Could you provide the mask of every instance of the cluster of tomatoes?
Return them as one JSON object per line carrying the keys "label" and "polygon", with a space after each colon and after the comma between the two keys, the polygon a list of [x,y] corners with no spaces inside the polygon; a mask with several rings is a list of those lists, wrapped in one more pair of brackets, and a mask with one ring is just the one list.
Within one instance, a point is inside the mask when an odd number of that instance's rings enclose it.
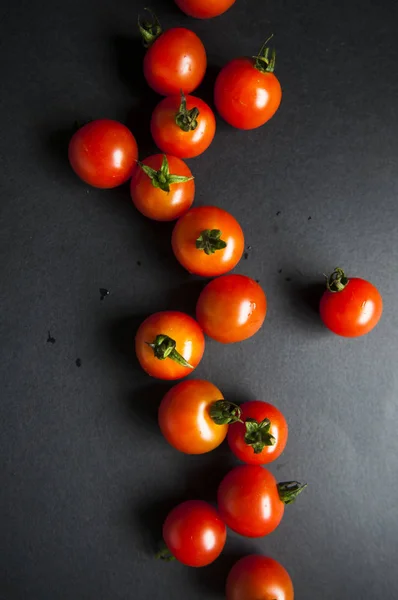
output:
{"label": "cluster of tomatoes", "polygon": [[[162,153],[138,161],[138,150],[134,135],[122,124],[108,119],[89,122],[75,133],[69,144],[69,162],[79,177],[88,184],[101,188],[113,188],[130,180],[131,198],[137,209],[147,217],[159,221],[176,221],[171,242],[176,259],[192,274],[213,278],[204,288],[197,301],[196,319],[177,311],[159,312],[148,317],[137,330],[135,343],[137,357],[143,369],[153,377],[169,380],[182,379],[196,368],[204,353],[206,335],[221,343],[239,342],[252,336],[261,328],[266,315],[267,301],[261,286],[249,277],[228,273],[237,265],[244,251],[244,235],[237,220],[226,211],[214,206],[191,208],[195,194],[195,181],[185,160],[199,155],[209,147],[215,134],[216,122],[212,109],[202,100],[191,95],[203,79],[206,69],[206,51],[196,33],[184,28],[174,28],[163,32],[157,18],[152,14],[152,20],[138,23],[146,49],[143,68],[148,85],[163,97],[152,114],[150,129],[153,139]],[[162,400],[159,409],[159,426],[166,440],[181,453],[199,454],[211,451],[227,439],[230,449],[243,464],[232,469],[220,483],[217,496],[218,510],[200,500],[184,502],[173,509],[165,520],[163,534],[166,548],[162,555],[172,556],[188,566],[207,566],[220,555],[226,540],[226,526],[245,537],[261,537],[270,534],[281,522],[286,504],[292,503],[305,486],[297,482],[277,483],[273,475],[263,467],[280,456],[287,444],[288,428],[284,415],[273,405],[260,401],[247,402],[239,406],[225,400],[220,390],[208,381],[191,379],[173,386]],[[255,58],[236,58],[221,69],[215,84],[214,103],[221,117],[234,127],[245,129],[259,127],[273,116],[281,102],[281,87],[274,73],[275,54],[266,42]],[[320,303],[320,315],[327,327],[337,334],[352,337],[368,333],[382,316],[382,299],[377,289],[365,280],[354,278],[349,280],[341,269],[336,269],[327,281],[327,288]],[[226,589],[227,600],[255,600],[261,597],[278,600],[293,600],[293,585],[285,569],[270,557],[250,555],[237,562],[229,574]],[[200,18],[217,16],[229,8],[235,0],[175,0],[188,15]]]}

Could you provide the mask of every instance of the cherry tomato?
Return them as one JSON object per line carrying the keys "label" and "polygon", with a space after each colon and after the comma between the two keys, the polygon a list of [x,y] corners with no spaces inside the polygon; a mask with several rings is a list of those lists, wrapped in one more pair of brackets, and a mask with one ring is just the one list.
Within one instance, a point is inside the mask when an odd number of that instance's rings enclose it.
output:
{"label": "cherry tomato", "polygon": [[157,17],[152,13],[152,21],[139,22],[139,28],[144,44],[148,48],[145,55],[143,67],[145,78],[148,84],[155,92],[166,96],[179,94],[181,90],[185,93],[190,93],[199,86],[205,74],[207,64],[206,51],[199,37],[191,30],[184,28],[173,28],[163,32]]}
{"label": "cherry tomato", "polygon": [[226,436],[229,423],[238,419],[241,413],[240,408],[224,400],[222,394],[218,388],[208,381],[191,379],[177,384],[166,393],[159,407],[158,419],[160,428],[167,441],[176,449],[187,454],[201,454],[211,451],[222,443]]}
{"label": "cherry tomato", "polygon": [[259,465],[243,465],[234,468],[224,477],[218,489],[218,505],[220,516],[229,528],[241,535],[249,537],[261,537],[269,534],[277,528],[283,516],[285,505],[294,501],[297,496],[306,486],[296,482],[289,482],[277,484],[275,477],[268,471]]}
{"label": "cherry tomato", "polygon": [[179,219],[174,228],[172,236],[172,247],[177,260],[190,272],[198,275],[210,277],[221,275],[234,268],[239,261],[244,251],[244,237],[241,227],[233,216],[224,210],[216,207],[206,206],[191,209]]}
{"label": "cherry tomato", "polygon": [[181,378],[191,373],[194,368],[198,365],[203,355],[205,343],[201,328],[194,319],[184,313],[175,311],[165,311],[156,313],[145,319],[138,329],[135,340],[136,355],[143,369],[150,375],[160,379],[173,380]]}
{"label": "cherry tomato", "polygon": [[163,535],[164,541],[170,553],[183,564],[193,567],[200,567],[208,565],[218,557],[224,548],[226,537],[226,528],[216,510],[206,502],[197,500],[183,502],[173,509],[167,517],[163,526]]}
{"label": "cherry tomato", "polygon": [[285,448],[288,436],[288,427],[285,419],[282,413],[275,407],[269,403],[258,401],[250,401],[240,405],[241,414],[240,418],[242,422],[236,422],[230,425],[227,440],[230,448],[237,458],[246,463],[251,464],[266,464],[271,462],[278,458]]}
{"label": "cherry tomato", "polygon": [[279,81],[273,72],[275,67],[275,51],[265,44],[256,58],[250,58],[246,57],[234,59],[224,66],[217,77],[215,85],[214,99],[217,110],[223,119],[231,125],[240,129],[253,129],[259,127],[269,120],[276,112],[281,102],[282,92]]}
{"label": "cherry tomato", "polygon": [[156,144],[161,151],[182,158],[192,158],[198,156],[206,150],[214,138],[216,126],[214,114],[208,105],[202,100],[193,96],[183,96],[171,96],[164,99],[155,107],[151,120],[151,133]]}
{"label": "cherry tomato", "polygon": [[77,175],[85,182],[92,186],[103,189],[116,187],[126,182],[131,176],[135,168],[138,155],[136,140],[131,132],[122,124],[116,121],[105,119],[91,121],[79,129],[70,140],[68,154],[70,164]]}
{"label": "cherry tomato", "polygon": [[292,581],[286,569],[279,563],[271,558],[259,555],[248,555],[237,561],[228,574],[226,586],[226,600],[294,600],[294,593]]}
{"label": "cherry tomato", "polygon": [[159,221],[168,221],[175,220],[186,212],[193,203],[195,192],[195,184],[190,169],[182,160],[174,156],[157,154],[149,157],[143,161],[135,171],[131,180],[130,189],[132,200],[138,210],[147,217]]}
{"label": "cherry tomato", "polygon": [[244,340],[254,335],[261,327],[265,319],[267,306],[266,297],[261,287],[251,278],[241,275],[224,275],[208,283],[201,293],[197,302],[196,311],[197,320],[206,334],[210,337],[222,343],[231,343]]}
{"label": "cherry tomato", "polygon": [[188,15],[200,19],[206,19],[215,17],[220,15],[227,11],[235,2],[235,0],[175,0],[176,3],[183,12]]}
{"label": "cherry tomato", "polygon": [[375,286],[363,279],[357,278],[347,278],[342,269],[337,268],[327,280],[327,289],[320,300],[320,316],[325,325],[335,334],[346,337],[358,337],[369,333],[377,324],[382,316],[383,304],[381,295]]}

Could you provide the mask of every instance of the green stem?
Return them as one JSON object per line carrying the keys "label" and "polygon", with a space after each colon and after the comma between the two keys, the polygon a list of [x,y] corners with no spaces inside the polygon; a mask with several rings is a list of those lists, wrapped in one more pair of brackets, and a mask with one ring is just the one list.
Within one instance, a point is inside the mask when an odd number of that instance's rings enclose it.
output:
{"label": "green stem", "polygon": [[307,484],[302,484],[296,481],[292,481],[290,482],[286,482],[278,483],[277,485],[279,496],[282,502],[287,505],[295,501],[297,497],[307,486]]}
{"label": "green stem", "polygon": [[151,179],[152,185],[156,188],[158,188],[167,193],[171,192],[170,191],[170,185],[180,183],[184,183],[193,179],[193,177],[182,176],[178,175],[170,174],[168,161],[166,155],[163,155],[162,165],[160,169],[156,170],[147,165],[140,162],[137,163],[147,176]]}
{"label": "green stem", "polygon": [[158,334],[153,343],[146,342],[148,346],[149,346],[153,349],[155,357],[161,360],[165,360],[166,358],[170,358],[182,366],[192,369],[194,368],[184,358],[176,349],[176,341],[168,336],[163,334]]}
{"label": "green stem", "polygon": [[349,281],[344,272],[342,268],[336,267],[331,275],[327,279],[327,289],[331,292],[338,292],[342,291],[346,287]]}
{"label": "green stem", "polygon": [[222,232],[217,229],[207,229],[202,231],[200,235],[196,241],[196,248],[205,252],[206,255],[214,254],[217,250],[221,250],[227,247],[227,243],[221,239]]}
{"label": "green stem", "polygon": [[258,55],[254,56],[255,62],[255,68],[261,72],[266,73],[273,73],[275,69],[276,59],[276,51],[274,47],[268,46],[268,42],[273,38],[273,34],[271,34],[264,43],[259,51]]}
{"label": "green stem", "polygon": [[150,20],[141,21],[140,17],[138,17],[138,25],[139,31],[141,35],[143,44],[145,48],[149,48],[154,42],[163,32],[159,21],[157,17],[153,11],[147,8],[143,9],[148,12],[150,16]]}
{"label": "green stem", "polygon": [[241,414],[241,410],[239,406],[223,399],[214,402],[211,406],[209,412],[212,419],[216,424],[221,425],[233,423],[238,422],[242,422],[240,418]]}
{"label": "green stem", "polygon": [[187,110],[186,101],[186,97],[181,89],[181,101],[179,111],[176,115],[175,121],[182,131],[187,132],[192,131],[196,129],[198,124],[197,119],[200,113],[197,107]]}
{"label": "green stem", "polygon": [[265,447],[275,445],[276,441],[275,437],[270,432],[271,423],[269,419],[265,418],[263,421],[259,422],[256,419],[250,418],[245,419],[246,432],[244,438],[246,444],[251,446],[255,454],[261,453]]}
{"label": "green stem", "polygon": [[159,550],[155,555],[155,558],[169,562],[177,559],[175,558],[167,547],[165,543],[163,542]]}

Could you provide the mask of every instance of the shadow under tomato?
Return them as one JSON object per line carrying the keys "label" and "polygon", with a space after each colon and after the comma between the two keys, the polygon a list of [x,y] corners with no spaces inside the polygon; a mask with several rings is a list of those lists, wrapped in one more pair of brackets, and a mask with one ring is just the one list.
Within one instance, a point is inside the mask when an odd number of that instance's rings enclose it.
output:
{"label": "shadow under tomato", "polygon": [[195,317],[196,305],[199,295],[208,281],[203,279],[193,279],[184,282],[170,292],[167,297],[170,307],[174,310],[178,310],[186,313],[194,317]]}
{"label": "shadow under tomato", "polygon": [[207,566],[199,569],[192,569],[191,574],[195,587],[202,590],[204,594],[219,594],[220,598],[225,591],[227,577],[234,564],[240,559],[247,555],[255,552],[245,552],[243,548],[239,548],[239,544],[235,544],[235,548],[225,549],[219,557],[214,562]]}
{"label": "shadow under tomato", "polygon": [[290,304],[293,312],[306,326],[323,333],[327,331],[323,325],[319,315],[319,302],[325,290],[325,284],[318,281],[307,283],[296,283],[292,280],[287,282],[286,284],[289,295]]}

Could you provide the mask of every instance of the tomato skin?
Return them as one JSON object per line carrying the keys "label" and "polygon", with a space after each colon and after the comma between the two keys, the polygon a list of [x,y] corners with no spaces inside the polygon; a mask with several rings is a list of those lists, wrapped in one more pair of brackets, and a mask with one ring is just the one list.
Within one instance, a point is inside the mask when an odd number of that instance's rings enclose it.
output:
{"label": "tomato skin", "polygon": [[206,19],[215,17],[220,15],[227,11],[235,2],[235,0],[175,0],[176,3],[183,12],[189,16],[200,19]]}
{"label": "tomato skin", "polygon": [[266,297],[260,285],[250,278],[242,275],[224,275],[211,281],[202,291],[199,297],[196,308],[196,317],[206,335],[222,343],[232,343],[244,340],[254,335],[261,327],[265,319],[267,307]]}
{"label": "tomato skin", "polygon": [[202,454],[210,451],[219,446],[227,436],[228,425],[218,425],[210,418],[209,408],[216,401],[224,398],[218,388],[208,381],[191,379],[177,384],[166,393],[159,406],[158,419],[160,428],[167,441],[176,449],[187,454]]}
{"label": "tomato skin", "polygon": [[205,151],[209,146],[214,138],[216,127],[216,123],[214,115],[210,107],[202,100],[193,96],[186,96],[187,109],[190,110],[195,107],[199,109],[198,124],[195,130],[185,132],[177,125],[175,120],[180,108],[181,99],[178,95],[165,98],[155,107],[151,120],[151,133],[155,143],[159,149],[167,154],[171,154],[183,159],[196,157]]}
{"label": "tomato skin", "polygon": [[[161,221],[171,221],[177,219],[185,213],[193,203],[195,194],[195,186],[194,179],[181,183],[177,183],[170,185],[170,192],[166,192],[158,187],[154,187],[149,177],[141,168],[137,168],[134,172],[131,180],[130,189],[132,200],[138,210],[145,216],[154,220]],[[192,177],[192,173],[188,166],[181,159],[167,154],[166,156],[171,174]],[[142,164],[157,170],[161,169],[163,158],[163,154],[155,154],[143,160]]]}
{"label": "tomato skin", "polygon": [[235,563],[228,575],[226,585],[226,600],[294,600],[294,591],[292,582],[288,573],[284,567],[274,559],[260,555],[252,555],[243,557]]}
{"label": "tomato skin", "polygon": [[173,28],[165,31],[154,41],[145,54],[143,66],[145,79],[150,87],[160,95],[169,96],[179,94],[182,89],[187,95],[199,86],[205,74],[207,63],[206,51],[199,37],[191,30],[184,28]]}
{"label": "tomato skin", "polygon": [[176,349],[194,369],[198,365],[203,355],[205,343],[201,328],[196,321],[184,313],[176,311],[165,311],[156,313],[145,319],[138,329],[135,339],[136,354],[141,367],[150,375],[159,379],[172,380],[180,379],[191,373],[193,369],[181,365],[170,358],[162,360],[155,357],[153,349],[147,344],[153,342],[157,335],[162,334],[169,336],[176,341]]}
{"label": "tomato skin", "polygon": [[269,534],[277,528],[283,516],[285,505],[280,499],[275,477],[263,467],[256,465],[242,465],[234,468],[226,475],[219,485],[217,497],[220,516],[229,528],[241,535],[249,537],[261,537]]}
{"label": "tomato skin", "polygon": [[[211,206],[192,208],[176,223],[172,235],[172,247],[177,260],[191,273],[207,277],[213,277],[221,275],[233,269],[241,258],[244,250],[244,236],[240,225],[230,213],[219,208]],[[227,247],[208,255],[202,250],[197,249],[195,243],[203,230],[221,230],[221,239],[226,242]]]}
{"label": "tomato skin", "polygon": [[380,293],[374,285],[364,279],[358,278],[350,278],[344,290],[333,292],[326,290],[323,295],[320,302],[320,316],[325,325],[333,332],[338,335],[345,337],[358,337],[369,333],[377,324],[382,316],[383,306],[383,301]]}
{"label": "tomato skin", "polygon": [[163,526],[163,536],[166,546],[175,558],[187,566],[198,567],[206,566],[215,560],[223,550],[226,539],[226,528],[216,510],[206,502],[197,500],[183,502],[173,509],[167,517]]}
{"label": "tomato skin", "polygon": [[278,79],[272,72],[260,72],[255,66],[255,58],[236,58],[223,67],[216,79],[214,94],[214,100],[216,108],[222,118],[233,127],[246,130],[260,127],[272,117],[279,107],[282,97],[282,90]]}
{"label": "tomato skin", "polygon": [[245,442],[244,438],[246,431],[244,423],[237,422],[230,425],[229,428],[227,438],[230,449],[238,459],[248,464],[256,465],[267,464],[277,459],[282,453],[286,446],[288,435],[288,426],[284,416],[276,407],[271,404],[260,401],[250,401],[240,405],[242,422],[249,417],[260,422],[267,418],[271,421],[270,433],[276,440],[275,445],[265,446],[261,453],[255,454],[253,448]]}
{"label": "tomato skin", "polygon": [[79,178],[91,186],[104,189],[116,187],[126,182],[131,176],[135,168],[138,155],[137,143],[129,129],[119,122],[107,119],[100,119],[88,123],[75,132],[70,141],[68,151],[69,163]]}

